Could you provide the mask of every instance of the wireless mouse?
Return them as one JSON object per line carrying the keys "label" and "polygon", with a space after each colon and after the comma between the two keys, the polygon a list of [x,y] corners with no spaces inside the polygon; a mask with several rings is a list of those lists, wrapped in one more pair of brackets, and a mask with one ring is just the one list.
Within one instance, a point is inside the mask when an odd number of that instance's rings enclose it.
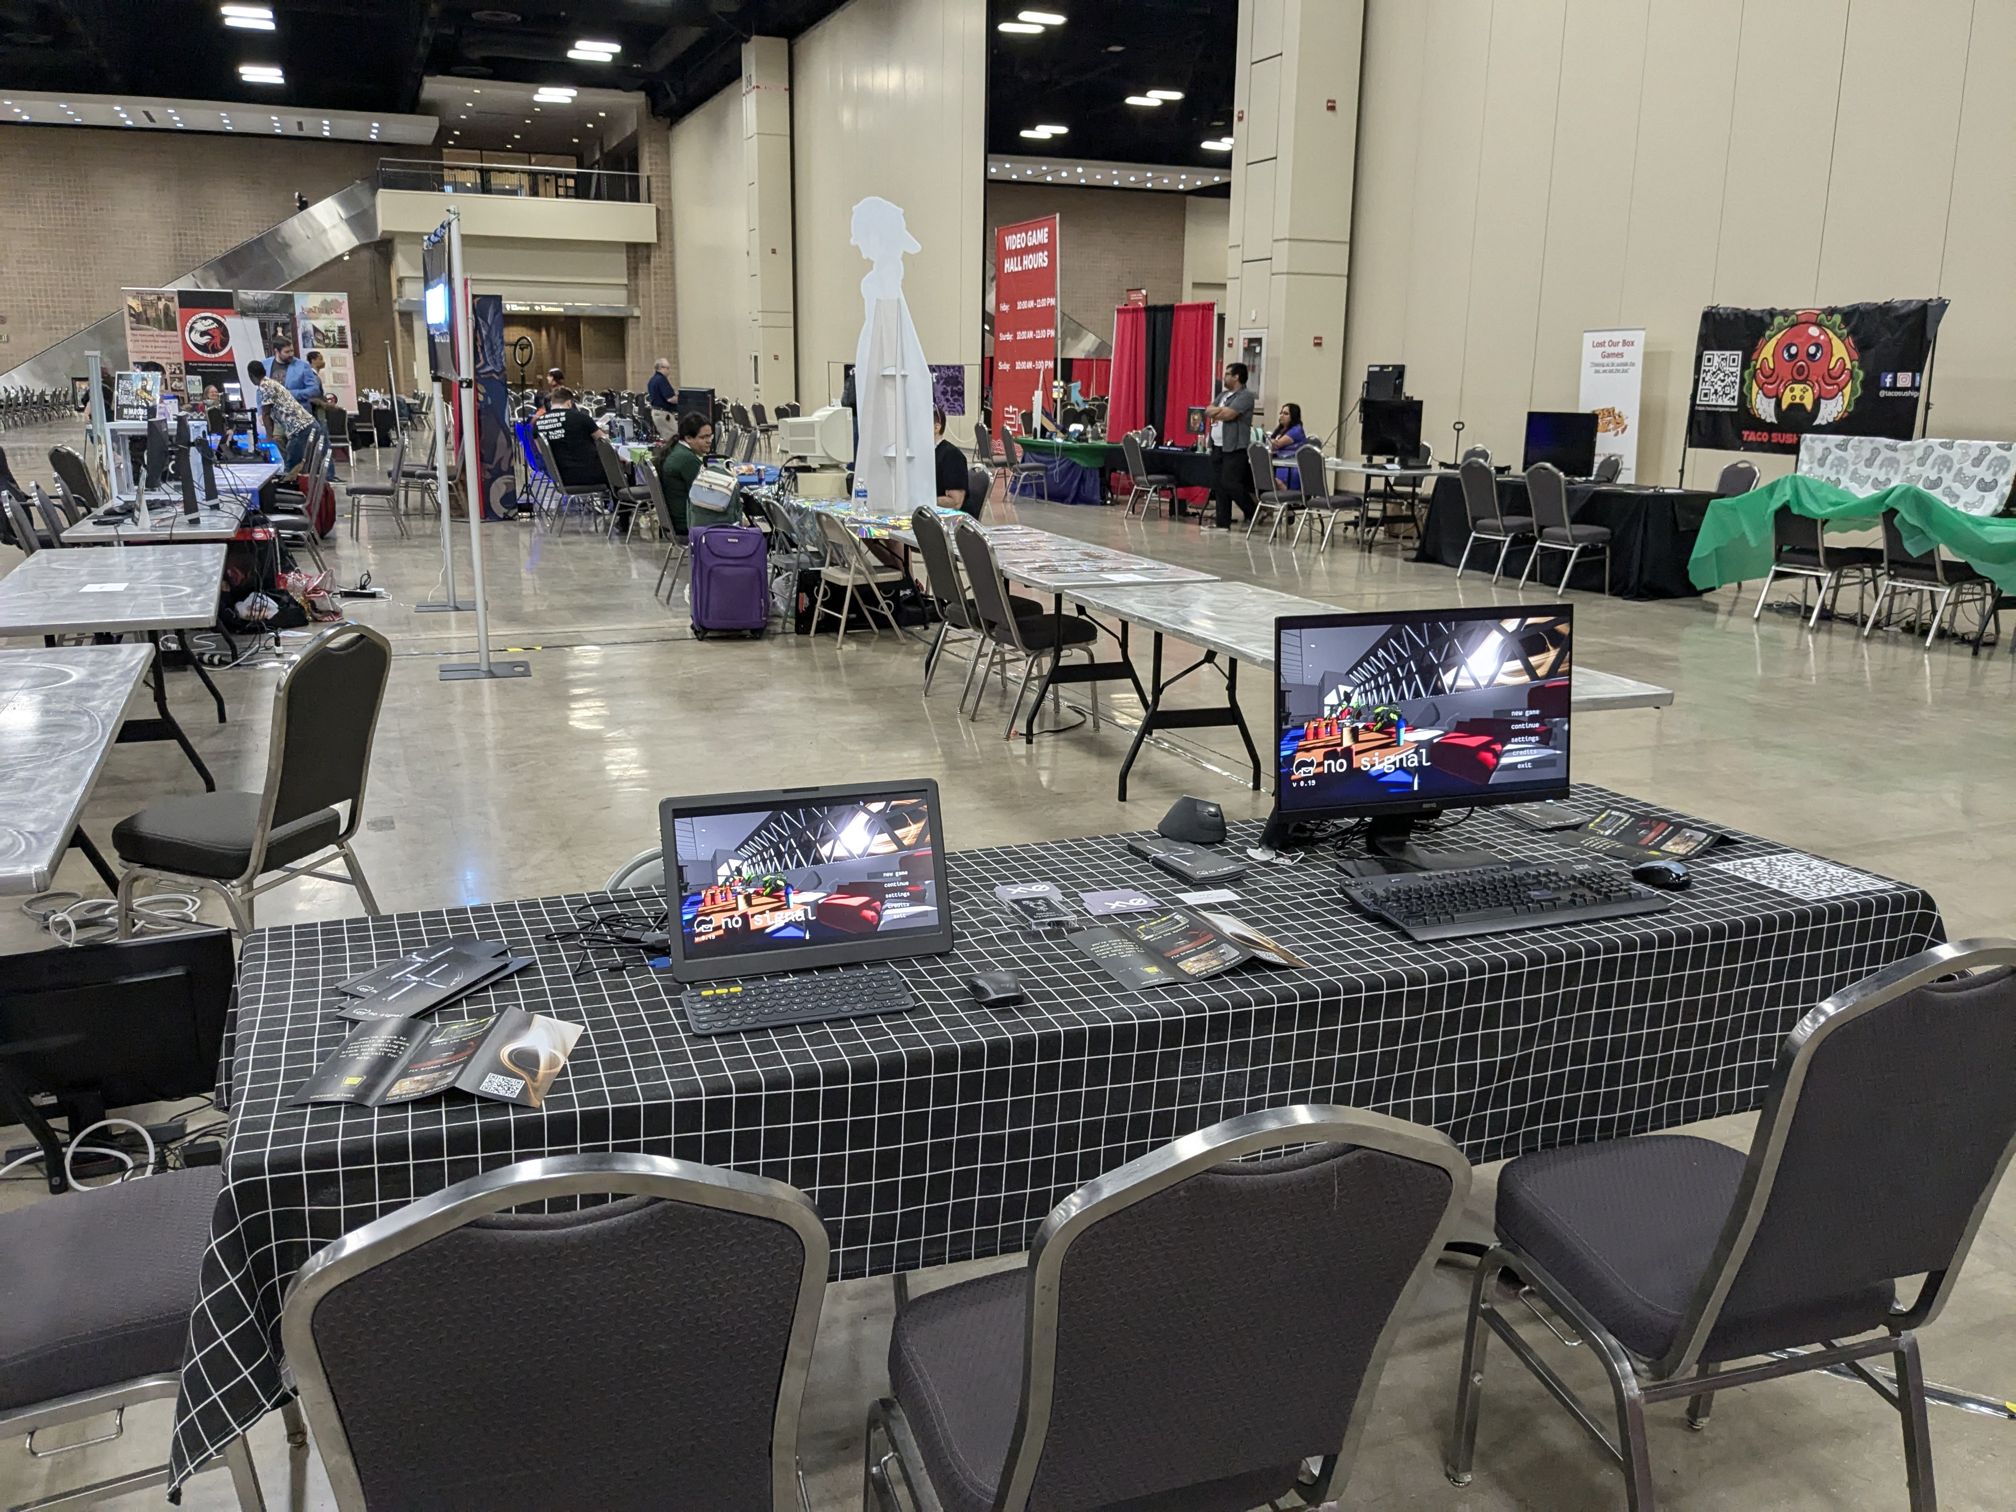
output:
{"label": "wireless mouse", "polygon": [[1684,864],[1670,860],[1651,860],[1634,865],[1631,872],[1633,879],[1649,887],[1662,890],[1683,890],[1691,886],[1691,875]]}
{"label": "wireless mouse", "polygon": [[990,1008],[1011,1006],[1024,1001],[1024,994],[1014,973],[1003,968],[978,972],[967,984],[976,1004]]}

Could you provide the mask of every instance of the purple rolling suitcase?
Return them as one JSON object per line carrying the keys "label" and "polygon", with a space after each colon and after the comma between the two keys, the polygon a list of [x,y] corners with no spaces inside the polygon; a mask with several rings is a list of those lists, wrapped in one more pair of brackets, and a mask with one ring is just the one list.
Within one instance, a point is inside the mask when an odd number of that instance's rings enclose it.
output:
{"label": "purple rolling suitcase", "polygon": [[696,639],[715,632],[738,631],[762,635],[769,624],[770,598],[765,535],[751,526],[720,526],[698,527],[691,531],[691,623]]}

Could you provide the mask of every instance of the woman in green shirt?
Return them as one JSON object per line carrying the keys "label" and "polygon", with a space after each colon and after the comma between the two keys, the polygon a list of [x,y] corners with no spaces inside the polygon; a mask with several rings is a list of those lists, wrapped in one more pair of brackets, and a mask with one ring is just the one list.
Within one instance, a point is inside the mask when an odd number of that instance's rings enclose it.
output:
{"label": "woman in green shirt", "polygon": [[711,449],[714,434],[711,421],[697,412],[689,412],[679,418],[678,438],[666,451],[659,465],[661,484],[677,533],[683,536],[689,528],[690,487],[701,469],[703,456]]}

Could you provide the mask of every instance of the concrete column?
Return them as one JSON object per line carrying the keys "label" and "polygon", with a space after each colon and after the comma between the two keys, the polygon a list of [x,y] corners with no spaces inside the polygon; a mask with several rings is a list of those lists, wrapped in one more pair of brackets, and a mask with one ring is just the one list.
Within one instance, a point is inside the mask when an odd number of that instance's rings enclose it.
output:
{"label": "concrete column", "polygon": [[790,45],[784,38],[756,36],[742,48],[743,122],[743,161],[747,194],[750,337],[746,350],[753,355],[752,391],[770,410],[797,397],[797,373],[790,82]]}
{"label": "concrete column", "polygon": [[629,243],[626,253],[629,286],[638,314],[625,322],[626,381],[640,389],[648,379],[656,358],[670,358],[676,380],[678,373],[676,295],[671,227],[672,193],[669,128],[646,113],[638,128],[638,171],[645,178],[647,194],[657,211],[657,241],[653,244]]}
{"label": "concrete column", "polygon": [[1299,403],[1310,435],[1332,438],[1357,389],[1342,369],[1364,0],[1240,0],[1225,360],[1238,360],[1244,331],[1265,333],[1264,371],[1257,376],[1260,405],[1269,422],[1282,401]]}

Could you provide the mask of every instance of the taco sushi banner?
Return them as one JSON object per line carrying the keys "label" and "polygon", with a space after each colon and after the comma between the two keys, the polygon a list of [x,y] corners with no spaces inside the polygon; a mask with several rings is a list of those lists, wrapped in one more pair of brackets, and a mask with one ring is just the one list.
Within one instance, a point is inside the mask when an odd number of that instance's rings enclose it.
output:
{"label": "taco sushi banner", "polygon": [[1934,337],[1947,306],[1946,300],[1901,300],[1820,308],[1752,309],[1718,306],[1703,310],[1698,336],[1688,431],[1688,446],[1717,450],[1795,452],[1807,433],[1911,439],[1914,435]]}

